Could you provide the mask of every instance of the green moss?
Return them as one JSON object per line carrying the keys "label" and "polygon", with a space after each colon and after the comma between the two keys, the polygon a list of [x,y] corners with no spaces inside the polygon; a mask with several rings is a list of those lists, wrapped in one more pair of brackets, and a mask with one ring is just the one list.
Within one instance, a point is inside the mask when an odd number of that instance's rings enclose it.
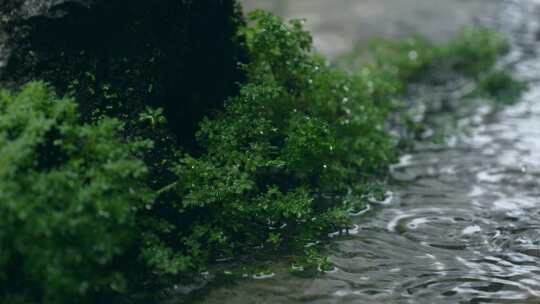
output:
{"label": "green moss", "polygon": [[416,36],[400,41],[377,39],[373,41],[368,49],[360,49],[344,56],[343,64],[363,69],[367,65],[372,65],[378,72],[392,79],[396,86],[402,88],[413,82],[421,81],[444,74],[451,73],[478,80],[485,74],[489,74],[495,65],[498,58],[506,52],[509,47],[504,37],[495,32],[486,29],[464,28],[449,41],[438,45],[432,43],[422,36]]}
{"label": "green moss", "polygon": [[469,77],[477,79],[485,73],[488,73],[494,67],[498,57],[505,53],[509,47],[504,37],[492,31],[485,29],[479,29],[465,28],[457,36],[446,45],[439,49],[439,60],[445,63],[449,63],[452,69]]}
{"label": "green moss", "polygon": [[[378,86],[386,93],[392,93],[389,98],[405,99],[407,106],[392,116],[391,125],[400,135],[399,150],[413,150],[415,140],[422,138],[427,129],[434,130],[434,134],[446,133],[443,129],[454,129],[456,114],[440,112],[456,112],[461,108],[472,107],[467,101],[477,97],[482,97],[483,102],[510,103],[517,101],[526,87],[523,83],[514,79],[510,73],[496,69],[497,59],[508,51],[509,46],[504,37],[495,32],[480,28],[464,28],[451,41],[441,44],[434,44],[419,35],[402,41],[374,40],[369,48],[357,50],[344,56],[339,64],[356,73],[371,75],[370,77],[379,81]],[[459,99],[441,103],[426,101],[415,101],[414,88],[419,86],[424,87],[441,88],[457,81],[470,84],[474,88],[470,94],[466,94]],[[418,107],[425,109],[421,115],[415,111]]]}
{"label": "green moss", "polygon": [[[9,203],[0,205],[0,215],[7,219],[0,224],[0,246],[8,249],[0,253],[0,267],[23,269],[15,279],[0,275],[0,295],[16,299],[21,294],[33,300],[55,303],[74,297],[88,302],[127,289],[143,286],[147,292],[168,282],[181,282],[210,267],[218,260],[290,252],[296,257],[292,270],[329,270],[332,265],[313,243],[326,240],[330,232],[345,231],[351,224],[349,214],[365,208],[368,197],[381,196],[389,165],[397,159],[400,145],[389,129],[396,124],[403,123],[406,131],[401,147],[410,145],[427,127],[403,112],[403,103],[399,101],[412,82],[433,81],[431,75],[442,71],[477,81],[480,94],[503,98],[516,97],[521,87],[506,74],[493,71],[493,65],[506,46],[499,37],[487,31],[466,31],[446,45],[435,45],[419,37],[400,42],[377,41],[362,55],[349,56],[355,67],[349,70],[332,66],[312,51],[312,39],[298,20],[285,24],[277,17],[259,10],[249,16],[251,26],[242,27],[236,41],[244,41],[250,59],[240,64],[240,73],[247,76],[236,94],[225,101],[222,109],[215,104],[224,100],[194,92],[173,92],[171,88],[184,78],[169,78],[155,70],[171,56],[160,57],[156,44],[139,57],[106,48],[115,54],[109,62],[95,53],[81,53],[77,65],[62,71],[54,54],[46,47],[38,61],[54,58],[55,66],[36,73],[80,99],[81,120],[72,101],[58,98],[43,84],[30,83],[18,94],[3,92],[0,96],[0,198]],[[159,96],[189,96],[188,105],[202,103],[197,115],[206,114],[187,142],[176,142],[170,132],[174,109],[157,102]],[[128,23],[134,27],[127,32],[139,35],[147,30],[144,25]],[[136,10],[126,19],[149,21]],[[208,91],[207,83],[197,83]],[[107,116],[121,118],[123,124]],[[70,53],[67,62],[77,56]]]}
{"label": "green moss", "polygon": [[132,155],[134,148],[143,143],[135,142],[129,145],[119,139],[118,132],[123,127],[117,120],[105,119],[94,125],[80,124],[73,100],[57,98],[49,87],[41,83],[28,83],[18,93],[0,92],[0,214],[2,220],[0,224],[0,269],[0,299],[7,295],[13,299],[21,295],[34,303],[71,303],[74,298],[79,303],[91,303],[94,294],[112,293],[124,291],[127,285],[125,266],[131,262],[119,263],[129,252],[137,238],[135,215],[138,209],[143,209],[151,204],[153,195],[145,185],[147,172],[146,166]]}
{"label": "green moss", "polygon": [[237,96],[228,100],[224,111],[203,121],[196,137],[207,152],[199,157],[185,156],[175,169],[179,180],[165,189],[177,197],[173,210],[175,214],[161,230],[148,233],[147,238],[161,248],[155,256],[150,252],[146,255],[155,267],[171,274],[203,269],[214,259],[243,255],[262,245],[270,251],[282,248],[301,248],[309,242],[325,237],[327,233],[349,225],[347,206],[341,199],[327,200],[327,196],[344,196],[353,184],[359,196],[367,193],[372,182],[385,176],[387,167],[397,157],[393,139],[384,129],[385,120],[393,105],[385,99],[390,93],[384,88],[365,89],[380,81],[367,75],[350,75],[344,71],[326,66],[323,60],[311,53],[311,37],[302,28],[300,20],[285,26],[279,18],[263,12],[255,12],[249,16],[254,25],[243,30],[251,59],[244,69],[249,77]]}
{"label": "green moss", "polygon": [[380,40],[374,40],[371,45],[368,51],[380,73],[383,72],[394,76],[401,87],[405,86],[408,82],[418,80],[428,72],[432,64],[437,60],[440,50],[426,39],[419,36],[415,36],[402,41]]}
{"label": "green moss", "polygon": [[506,104],[511,104],[516,102],[527,87],[525,83],[515,80],[508,72],[497,70],[486,75],[480,79],[476,89],[471,95],[471,97],[484,97],[499,103]]}

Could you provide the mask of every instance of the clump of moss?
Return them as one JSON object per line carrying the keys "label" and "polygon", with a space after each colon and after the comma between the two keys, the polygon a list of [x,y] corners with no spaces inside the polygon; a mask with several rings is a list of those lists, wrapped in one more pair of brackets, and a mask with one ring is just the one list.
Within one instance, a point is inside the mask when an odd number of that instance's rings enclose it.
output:
{"label": "clump of moss", "polygon": [[398,41],[378,39],[374,40],[367,51],[368,55],[372,63],[380,73],[385,73],[390,75],[395,78],[395,82],[399,83],[400,87],[404,88],[409,82],[417,80],[427,74],[439,55],[439,51],[436,46],[426,39],[420,36],[415,36],[402,41]]}
{"label": "clump of moss", "polygon": [[185,155],[175,169],[179,180],[166,189],[177,197],[170,220],[151,226],[163,228],[150,230],[145,239],[153,244],[152,250],[145,253],[151,264],[165,273],[172,274],[203,269],[213,260],[245,254],[260,246],[270,249],[289,248],[301,248],[308,243],[325,236],[328,232],[346,227],[349,222],[347,210],[350,206],[344,205],[340,199],[329,200],[325,197],[343,197],[353,185],[357,195],[365,194],[373,181],[385,176],[387,167],[397,157],[393,139],[384,129],[386,117],[393,105],[384,98],[391,93],[382,88],[372,88],[379,82],[368,75],[351,75],[339,69],[329,67],[323,60],[311,53],[311,38],[297,19],[286,26],[277,16],[258,11],[249,15],[254,26],[245,28],[242,33],[246,38],[251,61],[243,67],[248,76],[238,95],[226,102],[225,110],[203,121],[196,137],[207,152],[199,157]]}
{"label": "clump of moss", "polygon": [[[497,59],[508,51],[509,46],[504,37],[488,29],[465,28],[446,44],[434,44],[419,35],[402,41],[374,40],[367,49],[357,50],[344,56],[339,64],[356,73],[364,73],[377,75],[373,78],[382,80],[386,92],[394,92],[393,98],[405,100],[402,110],[392,116],[392,125],[400,135],[399,149],[411,150],[415,140],[423,137],[427,130],[444,128],[438,118],[446,116],[445,122],[454,121],[455,115],[444,115],[443,113],[457,112],[460,107],[466,107],[465,101],[478,97],[497,103],[511,103],[516,101],[527,86],[523,83],[514,79],[511,74],[497,68]],[[448,89],[449,84],[457,90],[463,90],[463,96],[435,101],[416,101],[415,91],[418,87],[444,91]],[[432,134],[442,132],[438,130]]]}
{"label": "clump of moss", "polygon": [[398,41],[381,39],[375,39],[367,49],[359,49],[344,56],[342,64],[355,68],[365,68],[366,65],[371,66],[379,72],[387,75],[403,86],[419,81],[424,81],[440,74],[452,73],[470,78],[476,81],[493,69],[499,57],[508,51],[509,46],[503,36],[488,29],[464,28],[453,38],[449,42],[442,44],[434,44],[422,36],[413,36],[407,39]]}
{"label": "clump of moss", "polygon": [[518,81],[514,78],[507,71],[497,70],[486,75],[480,79],[476,89],[471,96],[477,96],[487,98],[503,104],[511,104],[516,102],[527,87],[525,83]]}
{"label": "clump of moss", "polygon": [[94,295],[112,293],[124,291],[128,283],[125,273],[132,261],[123,262],[122,258],[130,255],[138,236],[136,221],[136,212],[152,204],[153,194],[146,185],[147,167],[132,154],[143,142],[125,143],[118,134],[123,125],[115,119],[105,119],[95,124],[81,124],[73,100],[57,98],[51,88],[41,83],[29,83],[16,93],[0,91],[0,216],[2,220],[0,224],[0,299],[24,297],[28,303],[69,303],[76,299],[78,303],[90,303],[95,300]]}
{"label": "clump of moss", "polygon": [[490,72],[496,64],[498,58],[503,54],[508,51],[509,46],[504,37],[497,33],[487,29],[481,29],[465,28],[453,39],[446,45],[439,48],[439,62],[449,63],[452,70],[474,79],[479,79],[482,75]]}

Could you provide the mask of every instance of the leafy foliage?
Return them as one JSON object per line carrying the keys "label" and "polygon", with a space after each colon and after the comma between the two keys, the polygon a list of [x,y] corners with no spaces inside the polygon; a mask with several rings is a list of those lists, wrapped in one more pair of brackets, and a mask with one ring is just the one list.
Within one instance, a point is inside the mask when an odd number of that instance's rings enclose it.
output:
{"label": "leafy foliage", "polygon": [[[190,138],[176,142],[173,134],[180,135],[166,118],[175,118],[174,107],[156,108],[155,96],[180,96],[168,90],[177,84],[160,73],[143,76],[146,65],[154,67],[154,46],[139,59],[119,54],[109,66],[113,78],[103,77],[93,65],[94,55],[82,56],[83,63],[65,75],[53,69],[40,73],[82,100],[82,119],[73,101],[56,97],[47,85],[33,82],[23,87],[19,93],[0,92],[0,215],[4,220],[0,224],[0,296],[15,302],[20,297],[44,303],[66,303],[75,298],[91,303],[100,295],[121,291],[138,283],[131,275],[136,271],[147,281],[158,284],[168,279],[181,279],[208,268],[216,260],[241,257],[254,252],[280,252],[291,249],[304,254],[291,269],[332,269],[331,263],[312,244],[335,231],[345,231],[350,225],[349,213],[363,209],[367,196],[380,196],[389,165],[396,160],[399,145],[388,129],[396,116],[404,120],[407,132],[422,133],[421,124],[398,112],[403,105],[399,100],[411,82],[422,81],[436,69],[459,74],[479,82],[478,93],[505,98],[517,96],[522,87],[505,73],[492,71],[496,58],[507,48],[502,39],[488,31],[466,31],[447,45],[437,46],[418,36],[402,42],[376,41],[364,56],[354,56],[349,59],[368,58],[350,71],[333,66],[312,52],[312,40],[299,19],[285,24],[277,17],[260,10],[249,15],[250,25],[238,32],[251,58],[240,66],[246,77],[237,94],[226,101],[224,107],[201,120],[194,144]],[[198,104],[197,92],[182,92],[190,96],[189,105]],[[141,59],[129,75],[121,79],[116,76],[132,69],[129,63]],[[133,89],[140,80],[142,93]],[[197,115],[207,112],[206,108],[197,110]],[[145,104],[142,97],[154,100]],[[123,119],[121,123],[107,116]]]}
{"label": "leafy foliage", "polygon": [[[325,237],[330,232],[346,228],[350,223],[347,211],[360,209],[368,194],[378,194],[381,190],[375,184],[384,179],[388,167],[397,157],[396,139],[389,134],[387,123],[391,114],[402,105],[396,98],[405,93],[408,83],[419,81],[435,69],[440,68],[477,79],[493,66],[497,57],[504,51],[505,43],[489,31],[463,31],[456,39],[445,45],[437,46],[418,36],[401,42],[376,41],[368,51],[369,62],[364,62],[351,72],[330,65],[311,51],[312,43],[311,36],[303,30],[301,19],[285,24],[277,17],[263,11],[255,11],[249,15],[250,26],[243,28],[239,34],[245,37],[250,60],[243,67],[248,81],[241,86],[239,94],[226,102],[224,110],[204,119],[197,134],[198,143],[206,151],[201,156],[184,155],[175,168],[176,181],[161,191],[161,215],[158,222],[149,222],[145,238],[150,245],[144,256],[161,274],[172,275],[205,270],[212,261],[251,253],[255,247],[268,250],[295,249],[306,252],[305,258],[299,260],[308,267],[325,261],[304,247],[309,243]],[[420,126],[405,117],[406,127],[417,133]],[[345,199],[347,193],[353,198]]]}
{"label": "leafy foliage", "polygon": [[360,49],[344,56],[343,62],[359,69],[370,67],[387,79],[388,82],[393,83],[399,89],[403,89],[412,82],[423,81],[432,77],[451,73],[468,77],[474,80],[479,80],[484,74],[489,74],[495,65],[498,58],[508,50],[508,45],[504,37],[495,32],[481,28],[464,28],[452,39],[448,42],[440,45],[434,44],[422,36],[415,36],[400,41],[377,39],[373,41],[368,49]]}
{"label": "leafy foliage", "polygon": [[[464,28],[447,43],[435,44],[420,36],[414,36],[406,40],[398,41],[380,39],[373,41],[367,49],[358,49],[344,56],[339,65],[362,75],[369,75],[373,79],[378,80],[378,86],[385,93],[394,93],[393,98],[405,99],[401,109],[393,114],[390,120],[392,129],[400,135],[399,149],[408,150],[412,149],[415,140],[421,138],[430,128],[435,140],[442,135],[444,128],[455,129],[449,126],[455,119],[453,112],[459,108],[470,107],[472,103],[464,104],[474,98],[481,102],[492,101],[496,103],[512,103],[518,99],[526,86],[521,82],[514,79],[510,73],[497,67],[497,59],[508,51],[509,46],[504,38],[496,32],[482,28]],[[420,87],[445,90],[444,88],[458,83],[466,83],[475,89],[458,100],[418,101],[414,88]],[[438,113],[445,110],[449,114],[445,119]],[[482,101],[476,98],[482,96]]]}
{"label": "leafy foliage", "polygon": [[478,96],[493,99],[497,102],[505,104],[511,104],[517,101],[521,94],[526,88],[526,84],[515,79],[507,72],[500,70],[496,70],[484,76],[480,80],[476,89],[473,93],[473,96]]}
{"label": "leafy foliage", "polygon": [[493,68],[499,56],[506,52],[509,47],[504,37],[494,32],[487,29],[463,29],[450,43],[439,49],[439,57],[450,63],[451,68],[467,76],[473,78],[478,79],[482,74],[487,73]]}
{"label": "leafy foliage", "polygon": [[143,143],[126,144],[116,136],[122,126],[117,120],[105,119],[94,125],[80,124],[75,105],[70,99],[58,99],[49,87],[38,81],[25,85],[19,93],[0,92],[0,216],[2,220],[0,224],[0,296],[12,293],[21,293],[33,301],[44,303],[62,303],[69,299],[89,297],[96,292],[122,291],[127,286],[119,260],[133,244],[136,237],[135,212],[152,201],[152,193],[144,186],[147,170],[142,162],[132,157],[132,148]]}
{"label": "leafy foliage", "polygon": [[227,101],[224,111],[204,120],[196,137],[207,152],[199,157],[185,155],[176,168],[178,181],[165,190],[177,196],[173,219],[157,225],[163,228],[147,235],[149,241],[157,243],[160,249],[146,255],[153,265],[167,273],[174,274],[196,269],[201,270],[213,259],[235,256],[248,252],[252,247],[280,248],[285,247],[302,248],[304,244],[348,223],[346,208],[338,199],[330,202],[326,196],[343,196],[353,183],[358,185],[358,194],[367,189],[367,185],[379,176],[384,176],[386,167],[396,158],[392,139],[384,129],[385,118],[392,106],[383,99],[387,95],[379,90],[366,90],[372,80],[366,76],[355,76],[329,66],[320,58],[311,53],[311,36],[302,29],[301,21],[296,20],[285,26],[278,17],[258,11],[249,15],[254,26],[245,28],[241,34],[245,36],[251,59],[244,67],[249,80],[241,89],[239,95]]}
{"label": "leafy foliage", "polygon": [[436,46],[421,36],[414,36],[410,38],[402,41],[396,41],[379,39],[373,41],[368,52],[375,67],[382,72],[390,75],[395,78],[395,81],[399,82],[401,88],[409,82],[416,80],[428,72],[430,67],[434,64],[437,59],[439,51]]}

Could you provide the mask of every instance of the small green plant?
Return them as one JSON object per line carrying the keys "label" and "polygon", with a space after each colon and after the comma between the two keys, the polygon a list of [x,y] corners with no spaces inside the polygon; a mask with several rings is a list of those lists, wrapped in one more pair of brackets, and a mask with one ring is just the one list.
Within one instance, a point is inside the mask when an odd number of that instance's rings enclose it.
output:
{"label": "small green plant", "polygon": [[[402,41],[375,40],[368,49],[358,50],[344,56],[341,64],[358,75],[368,75],[371,81],[378,80],[378,85],[370,86],[381,88],[387,99],[399,99],[405,97],[408,108],[402,108],[394,113],[389,121],[395,132],[400,134],[398,146],[400,150],[412,150],[416,140],[422,138],[428,129],[436,129],[433,133],[442,135],[455,127],[446,124],[455,122],[452,114],[442,120],[441,108],[450,113],[457,107],[468,106],[463,102],[473,97],[478,97],[499,103],[512,103],[518,99],[526,86],[512,77],[510,73],[497,69],[496,64],[499,57],[507,52],[509,47],[504,37],[495,32],[481,28],[464,28],[448,43],[434,44],[417,35]],[[418,85],[422,87],[431,86],[445,88],[449,83],[469,83],[475,91],[464,95],[461,99],[446,103],[423,101],[415,101],[414,88]],[[424,109],[415,114],[414,108]],[[401,107],[399,102],[395,102],[398,108]]]}
{"label": "small green plant", "polygon": [[29,303],[72,303],[75,298],[77,303],[91,303],[92,295],[123,291],[127,284],[123,266],[119,259],[127,254],[137,236],[135,213],[152,202],[152,195],[145,185],[147,169],[142,162],[132,157],[132,151],[139,143],[127,144],[121,141],[117,135],[122,126],[117,120],[105,119],[93,125],[80,124],[74,101],[56,98],[51,88],[41,82],[26,84],[18,93],[0,91],[0,219],[0,298],[13,299],[24,296]]}
{"label": "small green plant", "polygon": [[478,96],[487,98],[503,104],[511,104],[516,102],[526,88],[526,84],[516,80],[507,72],[498,70],[490,73],[480,79],[476,89],[472,94],[474,96]]}
{"label": "small green plant", "polygon": [[246,36],[246,44],[251,56],[249,63],[243,66],[248,78],[237,96],[227,100],[224,111],[202,121],[196,138],[207,153],[197,157],[186,155],[176,166],[177,181],[161,191],[177,197],[171,219],[149,225],[160,229],[150,229],[146,239],[154,245],[144,255],[152,265],[163,273],[172,275],[202,269],[212,260],[239,256],[262,246],[267,250],[293,249],[302,250],[305,244],[324,237],[330,232],[349,225],[348,206],[339,199],[328,200],[324,197],[344,197],[354,183],[357,193],[368,192],[368,183],[384,176],[388,166],[396,157],[394,141],[384,128],[386,118],[394,105],[387,99],[391,94],[381,80],[369,75],[352,75],[342,70],[330,67],[319,57],[311,53],[311,38],[297,19],[286,26],[278,17],[257,10],[249,16],[253,26],[244,28],[240,35]]}
{"label": "small green plant", "polygon": [[320,274],[326,272],[331,271],[335,269],[334,265],[331,262],[328,257],[321,253],[321,250],[315,246],[311,246],[304,249],[303,255],[300,255],[294,258],[292,263],[289,266],[289,272],[299,276],[308,277]]}
{"label": "small green plant", "polygon": [[509,46],[503,37],[497,33],[487,29],[469,28],[464,28],[452,39],[448,42],[443,44],[433,44],[423,37],[419,36],[413,36],[407,39],[399,41],[375,39],[367,50],[357,50],[344,56],[343,62],[358,69],[364,69],[368,68],[386,79],[388,83],[392,83],[398,88],[404,89],[408,85],[415,82],[423,81],[436,74],[452,73],[465,76],[477,81],[485,74],[489,74],[495,65],[498,58],[506,52]]}
{"label": "small green plant", "polygon": [[449,63],[452,69],[474,79],[479,79],[484,73],[489,73],[494,66],[498,58],[507,51],[509,47],[504,37],[488,29],[481,29],[465,28],[453,39],[447,45],[440,47],[438,51],[440,60],[445,63]]}
{"label": "small green plant", "polygon": [[373,41],[368,51],[379,73],[386,73],[396,78],[396,82],[402,87],[413,81],[417,80],[426,74],[439,55],[437,47],[424,38],[419,36],[414,36],[405,40],[401,41],[384,40],[380,39]]}

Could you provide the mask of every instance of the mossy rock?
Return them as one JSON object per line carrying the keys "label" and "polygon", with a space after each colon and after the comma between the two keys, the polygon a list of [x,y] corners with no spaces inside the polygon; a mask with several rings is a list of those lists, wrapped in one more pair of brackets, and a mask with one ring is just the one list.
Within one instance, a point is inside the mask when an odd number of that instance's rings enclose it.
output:
{"label": "mossy rock", "polygon": [[244,52],[242,44],[236,36],[237,28],[242,22],[239,10],[234,0],[219,1],[207,0],[188,1],[168,0],[150,1],[132,0],[9,0],[0,5],[0,48],[0,73],[2,82],[19,85],[30,80],[40,79],[51,83],[61,96],[70,92],[78,102],[83,119],[89,121],[104,114],[128,120],[135,118],[147,107],[163,107],[170,127],[181,145],[188,150],[196,150],[193,138],[198,123],[202,117],[221,105],[226,98],[236,93],[236,84],[243,78],[237,63],[243,60]]}

